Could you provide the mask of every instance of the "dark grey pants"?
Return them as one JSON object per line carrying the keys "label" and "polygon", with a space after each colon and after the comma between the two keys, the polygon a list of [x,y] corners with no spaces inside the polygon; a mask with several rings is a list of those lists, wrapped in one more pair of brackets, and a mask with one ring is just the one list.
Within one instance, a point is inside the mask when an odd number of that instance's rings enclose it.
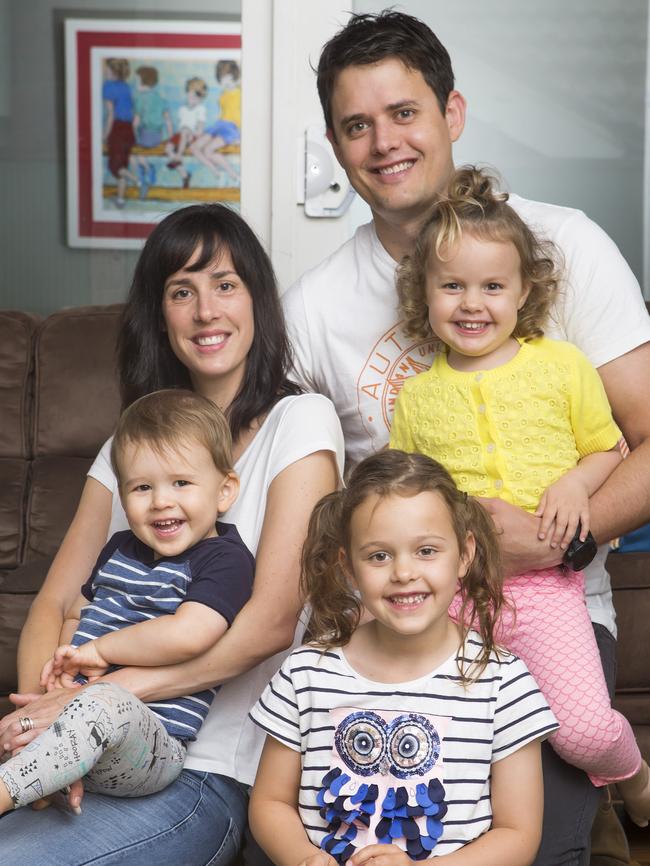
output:
{"label": "dark grey pants", "polygon": [[[594,787],[584,772],[564,762],[557,756],[547,741],[541,745],[544,780],[544,812],[542,842],[533,866],[589,866],[590,856],[590,837],[592,824],[602,795],[602,789]],[[606,628],[598,623],[593,625],[610,696],[613,696],[616,677],[616,640]]]}

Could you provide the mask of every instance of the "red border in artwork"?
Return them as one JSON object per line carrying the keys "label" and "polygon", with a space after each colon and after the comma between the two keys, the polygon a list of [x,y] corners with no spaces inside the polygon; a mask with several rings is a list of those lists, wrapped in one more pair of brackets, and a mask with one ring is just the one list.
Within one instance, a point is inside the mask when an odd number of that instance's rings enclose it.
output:
{"label": "red border in artwork", "polygon": [[92,215],[92,171],[91,156],[92,140],[91,117],[91,70],[90,59],[91,49],[95,47],[187,48],[193,49],[241,48],[241,34],[215,34],[106,31],[88,31],[76,32],[75,53],[77,73],[77,121],[78,139],[76,147],[78,186],[77,217],[77,232],[80,238],[115,238],[145,239],[156,223],[94,221]]}

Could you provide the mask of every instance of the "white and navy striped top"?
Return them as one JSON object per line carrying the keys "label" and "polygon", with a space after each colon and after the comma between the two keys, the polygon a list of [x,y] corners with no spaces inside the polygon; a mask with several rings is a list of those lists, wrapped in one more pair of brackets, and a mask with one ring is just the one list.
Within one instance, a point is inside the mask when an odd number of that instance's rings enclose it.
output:
{"label": "white and navy striped top", "polygon": [[[79,625],[70,643],[76,646],[121,628],[166,614],[173,614],[183,601],[200,602],[220,613],[230,625],[235,616],[250,597],[254,574],[254,557],[243,543],[234,525],[218,522],[217,527],[220,536],[202,540],[183,553],[166,559],[154,560],[154,552],[129,531],[115,533],[101,552],[90,578],[82,588],[82,594],[91,602],[82,609]],[[217,690],[213,688],[188,696],[149,703],[150,709],[159,717],[170,734],[182,740],[194,740]]]}
{"label": "white and navy striped top", "polygon": [[[379,781],[380,796],[382,789],[381,777],[392,775],[384,785],[403,786],[414,794],[416,783],[435,777],[443,784],[446,813],[442,818],[442,832],[430,856],[446,855],[485,833],[491,827],[490,776],[492,763],[501,760],[532,740],[545,738],[559,726],[523,661],[509,653],[494,654],[478,680],[466,687],[461,684],[456,653],[431,673],[412,682],[390,684],[371,681],[358,674],[349,664],[341,648],[325,652],[307,645],[292,652],[250,712],[252,720],[281,743],[301,753],[300,815],[311,841],[318,846],[333,826],[321,815],[317,797],[323,802],[323,778],[326,786],[342,771],[353,779],[341,794],[357,789],[360,783]],[[468,663],[476,656],[481,643],[479,635],[471,631],[463,652]],[[405,734],[403,756],[393,746],[400,739],[390,734],[400,723]],[[429,754],[428,764],[405,773],[404,769],[415,767],[419,755]],[[429,740],[428,747],[418,751],[418,737]],[[378,745],[372,742],[375,730],[379,730]],[[361,768],[355,779],[355,759]],[[374,769],[367,763],[376,759]]]}

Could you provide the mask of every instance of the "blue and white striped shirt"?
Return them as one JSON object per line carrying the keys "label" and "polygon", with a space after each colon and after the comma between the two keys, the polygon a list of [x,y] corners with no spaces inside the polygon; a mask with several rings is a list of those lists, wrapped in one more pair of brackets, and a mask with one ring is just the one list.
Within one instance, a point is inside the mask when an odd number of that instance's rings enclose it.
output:
{"label": "blue and white striped shirt", "polygon": [[[219,536],[201,541],[182,554],[166,559],[154,560],[154,552],[129,531],[119,532],[112,536],[100,555],[90,578],[81,590],[90,603],[82,609],[79,625],[71,642],[77,646],[113,631],[163,615],[174,614],[181,602],[191,601],[205,604],[222,615],[229,625],[250,596],[254,574],[254,558],[241,539],[235,527],[229,524],[217,523]],[[214,688],[191,695],[148,703],[149,707],[160,719],[171,735],[183,740],[194,740],[218,688]]]}
{"label": "blue and white striped shirt", "polygon": [[[536,739],[544,739],[559,726],[523,661],[508,652],[493,655],[477,681],[465,687],[460,680],[456,653],[432,672],[411,682],[389,684],[371,681],[358,674],[346,660],[344,649],[336,648],[322,654],[321,650],[307,645],[292,652],[250,712],[251,719],[279,742],[301,754],[300,817],[312,842],[318,846],[331,828],[321,814],[317,799],[325,775],[336,766],[352,777],[352,785],[378,780],[382,773],[389,778],[388,784],[412,787],[426,775],[419,769],[410,774],[394,770],[395,754],[379,755],[383,735],[401,723],[415,743],[421,731],[432,730],[436,741],[435,766],[426,767],[427,774],[438,777],[444,788],[447,813],[442,819],[443,831],[430,857],[451,853],[489,830],[492,818],[490,791],[491,765]],[[354,734],[351,724],[359,720],[359,767],[355,776],[353,748],[343,726]],[[481,644],[479,635],[471,631],[463,650],[467,663],[475,658]],[[376,749],[377,773],[369,778],[368,762]],[[372,745],[373,731],[378,730],[376,745]],[[411,774],[415,781],[400,781]],[[413,757],[403,763],[413,767]]]}

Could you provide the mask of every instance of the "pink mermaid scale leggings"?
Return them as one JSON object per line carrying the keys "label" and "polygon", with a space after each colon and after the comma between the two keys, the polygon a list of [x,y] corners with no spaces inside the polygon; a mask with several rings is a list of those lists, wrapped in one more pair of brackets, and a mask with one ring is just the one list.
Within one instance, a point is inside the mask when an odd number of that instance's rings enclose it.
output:
{"label": "pink mermaid scale leggings", "polygon": [[[549,739],[555,751],[563,760],[584,770],[596,787],[628,778],[637,772],[641,764],[641,756],[630,725],[620,713],[612,709],[591,622],[585,604],[583,574],[548,569],[515,576],[505,582],[504,593],[510,606],[506,607],[495,632],[495,641],[521,658],[531,672],[560,724],[560,728]],[[457,592],[450,609],[451,618],[458,620],[462,600]]]}

